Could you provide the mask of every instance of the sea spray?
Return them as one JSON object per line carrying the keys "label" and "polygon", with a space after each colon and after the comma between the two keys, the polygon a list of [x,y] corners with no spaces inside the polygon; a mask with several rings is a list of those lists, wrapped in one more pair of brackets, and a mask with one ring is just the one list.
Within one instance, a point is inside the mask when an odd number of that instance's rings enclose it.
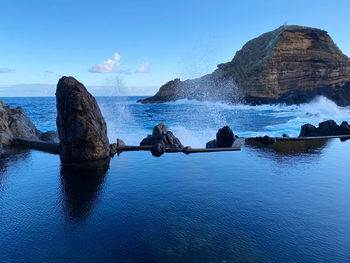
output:
{"label": "sea spray", "polygon": [[218,129],[228,124],[237,136],[244,137],[250,137],[266,135],[280,137],[284,132],[290,136],[298,136],[302,125],[308,123],[315,125],[325,120],[332,119],[339,123],[350,120],[350,108],[337,106],[334,102],[324,97],[319,97],[311,102],[306,104],[286,106],[282,104],[253,106],[249,105],[239,104],[232,105],[220,102],[202,102],[194,100],[182,100],[161,104],[153,104],[143,105],[136,102],[137,98],[129,97],[100,97],[98,100],[103,114],[107,123],[109,139],[113,142],[118,138],[122,139],[129,145],[138,145],[143,138],[152,133],[153,127],[162,122],[177,136],[184,145],[189,145],[193,147],[204,147],[206,142],[214,138]]}

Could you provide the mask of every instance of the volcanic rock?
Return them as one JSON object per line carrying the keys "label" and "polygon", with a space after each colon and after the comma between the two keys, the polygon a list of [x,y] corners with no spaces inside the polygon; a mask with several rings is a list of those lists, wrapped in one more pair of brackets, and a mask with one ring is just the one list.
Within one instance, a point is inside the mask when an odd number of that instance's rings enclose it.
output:
{"label": "volcanic rock", "polygon": [[184,147],[178,138],[174,136],[172,132],[167,130],[167,127],[162,123],[154,127],[152,135],[149,135],[141,141],[140,146],[153,146],[152,154],[156,156],[160,156],[164,152],[166,148],[179,149],[183,149]]}
{"label": "volcanic rock", "polygon": [[306,124],[301,127],[300,137],[304,137],[323,136],[331,136],[346,135],[350,135],[350,127],[348,123],[349,122],[343,121],[340,126],[333,120],[329,120],[327,121],[321,122],[317,128],[314,126],[310,124]]}
{"label": "volcanic rock", "polygon": [[223,128],[219,129],[217,133],[216,134],[216,139],[208,142],[206,145],[206,148],[220,148],[231,147],[234,142],[236,138],[231,129],[229,126],[224,126]]}
{"label": "volcanic rock", "polygon": [[56,94],[57,118],[57,126],[60,142],[62,160],[71,160],[82,161],[102,159],[110,156],[110,147],[107,135],[107,127],[98,105],[95,99],[86,89],[83,84],[72,77],[62,77],[57,84]]}
{"label": "volcanic rock", "polygon": [[24,138],[36,140],[39,140],[42,133],[38,130],[25,113],[21,107],[5,106],[1,100],[0,103],[0,144],[5,145],[10,145],[14,143],[16,138]]}
{"label": "volcanic rock", "polygon": [[215,139],[213,140],[212,140],[206,143],[206,148],[218,148],[216,141],[216,139]]}
{"label": "volcanic rock", "polygon": [[340,131],[342,135],[350,135],[350,127],[348,123],[349,122],[343,121],[340,126]]}
{"label": "volcanic rock", "polygon": [[176,79],[163,85],[154,96],[143,100],[138,101],[142,103],[159,103],[181,99],[218,100],[234,103],[240,100],[250,104],[281,103],[292,104],[310,102],[314,97],[322,95],[334,101],[339,105],[350,105],[350,60],[336,45],[326,31],[314,28],[299,26],[281,26],[275,30],[264,34],[246,43],[241,50],[236,53],[231,62],[219,64],[217,69],[212,73],[196,79],[183,81]]}
{"label": "volcanic rock", "polygon": [[302,137],[310,137],[317,136],[317,128],[313,125],[309,124],[305,124],[301,127],[301,131],[299,136]]}

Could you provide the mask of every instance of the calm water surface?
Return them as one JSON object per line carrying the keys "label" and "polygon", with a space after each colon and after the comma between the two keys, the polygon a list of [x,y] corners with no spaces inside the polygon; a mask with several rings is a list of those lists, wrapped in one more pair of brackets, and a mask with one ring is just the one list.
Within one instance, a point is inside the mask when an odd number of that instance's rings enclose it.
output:
{"label": "calm water surface", "polygon": [[[350,262],[350,165],[349,158],[350,142],[334,139],[300,147],[291,151],[283,146],[275,150],[248,146],[237,152],[208,153],[188,155],[180,154],[166,154],[159,158],[152,157],[148,152],[125,152],[108,162],[100,162],[87,165],[62,165],[59,156],[32,150],[16,149],[8,158],[0,160],[0,262]],[[337,107],[325,99],[297,107],[269,106],[252,107],[239,105],[233,106],[209,103],[181,102],[162,105],[142,105],[134,103],[137,98],[97,98],[107,121],[111,142],[118,136],[130,144],[137,144],[158,122],[165,122],[186,145],[201,146],[209,139],[214,139],[216,128],[228,123],[239,136],[288,133],[295,136],[304,120],[314,123],[328,118],[349,120],[349,109]],[[5,102],[14,105],[21,105],[39,128],[43,130],[55,129],[55,98],[4,98]]]}

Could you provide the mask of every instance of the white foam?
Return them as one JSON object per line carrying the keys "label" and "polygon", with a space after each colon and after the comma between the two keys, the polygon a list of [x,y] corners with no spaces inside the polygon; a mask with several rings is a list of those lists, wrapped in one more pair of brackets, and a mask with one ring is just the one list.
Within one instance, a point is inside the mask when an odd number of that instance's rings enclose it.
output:
{"label": "white foam", "polygon": [[[193,147],[204,147],[206,142],[215,138],[215,135],[218,129],[226,125],[230,125],[236,135],[241,137],[260,136],[266,135],[273,136],[281,136],[284,132],[291,136],[299,136],[300,128],[303,124],[310,123],[317,126],[319,122],[331,119],[335,120],[339,125],[343,120],[347,121],[350,120],[350,107],[338,107],[334,102],[324,97],[319,97],[309,103],[305,104],[288,106],[283,104],[254,106],[241,104],[235,105],[226,104],[221,102],[202,102],[194,100],[182,100],[166,103],[169,105],[191,105],[188,111],[181,106],[181,110],[173,109],[167,112],[176,123],[165,119],[165,123],[168,127],[180,140],[185,145],[189,145]],[[121,138],[128,144],[138,145],[140,141],[153,131],[143,128],[150,126],[143,123],[139,123],[130,110],[130,104],[124,104],[120,100],[113,103],[102,103],[100,106],[107,123],[108,129],[108,135],[111,142],[114,142],[117,138]],[[249,128],[237,125],[237,120],[234,125],[227,122],[231,119],[235,120],[235,116],[240,117],[243,113],[250,117],[252,123]],[[254,122],[265,118],[272,121],[261,128],[254,127]],[[165,115],[158,109],[148,121],[163,119]],[[153,107],[151,104],[146,107]]]}

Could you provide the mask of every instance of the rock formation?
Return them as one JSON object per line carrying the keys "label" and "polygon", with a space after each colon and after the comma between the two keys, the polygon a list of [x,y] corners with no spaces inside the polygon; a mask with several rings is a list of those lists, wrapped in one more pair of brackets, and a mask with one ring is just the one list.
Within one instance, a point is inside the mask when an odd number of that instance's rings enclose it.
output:
{"label": "rock formation", "polygon": [[140,101],[142,103],[159,103],[181,99],[214,100],[220,100],[232,103],[240,101],[252,104],[277,103],[284,103],[291,104],[308,102],[318,95],[323,95],[340,105],[350,105],[350,61],[336,45],[326,31],[313,28],[298,26],[282,26],[275,30],[264,34],[246,43],[241,50],[236,53],[231,62],[219,64],[217,69],[212,73],[197,79],[181,81],[177,79],[164,84],[154,96]]}
{"label": "rock formation", "polygon": [[316,127],[310,124],[306,124],[301,127],[300,137],[307,137],[326,136],[350,135],[350,127],[348,123],[349,122],[343,121],[340,126],[334,121],[333,120],[330,120],[319,123],[319,127],[316,128]]}
{"label": "rock formation", "polygon": [[164,153],[166,148],[179,149],[183,149],[184,147],[178,138],[174,136],[172,132],[168,130],[166,126],[162,123],[160,124],[159,124],[154,127],[152,135],[149,135],[141,141],[140,146],[153,146],[152,150],[151,151],[154,156],[160,156]]}
{"label": "rock formation", "polygon": [[1,100],[0,102],[0,144],[5,146],[10,145],[16,143],[16,138],[30,139],[35,141],[39,141],[54,142],[59,143],[57,133],[53,131],[46,132],[42,132],[38,130],[25,113],[21,107],[5,106]]}
{"label": "rock formation", "polygon": [[235,137],[230,127],[228,126],[224,126],[223,128],[219,129],[217,133],[216,134],[216,139],[210,141],[206,144],[206,148],[222,148],[231,147],[235,140]]}
{"label": "rock formation", "polygon": [[60,142],[62,160],[74,160],[79,161],[103,159],[109,157],[110,153],[110,147],[107,135],[107,130],[106,123],[102,115],[98,105],[95,99],[86,89],[83,84],[72,77],[62,77],[57,84],[56,96],[57,114],[57,126]]}

